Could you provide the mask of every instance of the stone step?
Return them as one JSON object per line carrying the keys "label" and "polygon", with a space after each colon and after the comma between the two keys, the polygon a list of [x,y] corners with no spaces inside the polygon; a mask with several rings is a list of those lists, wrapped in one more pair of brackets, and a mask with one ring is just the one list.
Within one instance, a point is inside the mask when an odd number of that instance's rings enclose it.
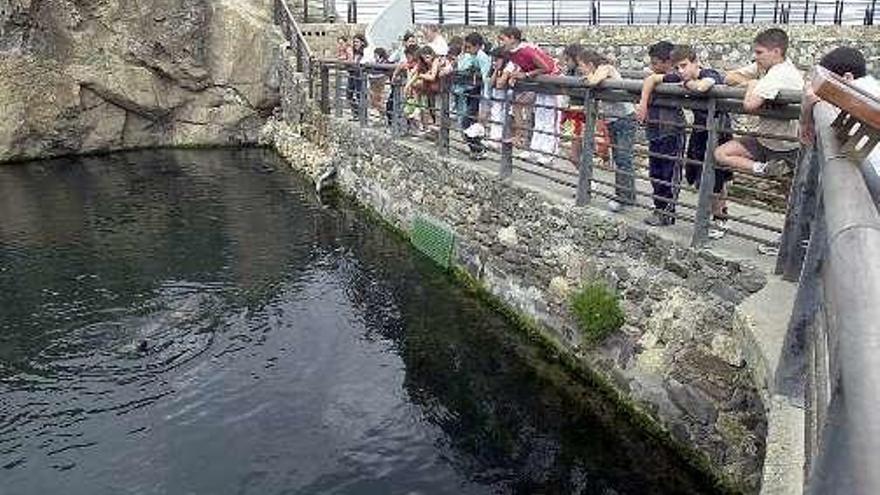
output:
{"label": "stone step", "polygon": [[[335,3],[331,0],[288,0],[288,4],[297,21],[305,23],[326,22],[335,22],[337,16],[335,10]],[[308,5],[308,18],[305,18],[304,12],[306,2]]]}

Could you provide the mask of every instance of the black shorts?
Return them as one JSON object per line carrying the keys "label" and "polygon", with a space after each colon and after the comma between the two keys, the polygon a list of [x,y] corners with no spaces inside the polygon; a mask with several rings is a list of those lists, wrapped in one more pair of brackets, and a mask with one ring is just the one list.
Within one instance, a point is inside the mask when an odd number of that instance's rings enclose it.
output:
{"label": "black shorts", "polygon": [[798,148],[786,151],[778,151],[769,148],[760,143],[756,137],[752,136],[744,136],[737,139],[744,146],[755,161],[762,162],[767,162],[777,160],[784,160],[792,170],[797,163],[797,159],[799,150]]}

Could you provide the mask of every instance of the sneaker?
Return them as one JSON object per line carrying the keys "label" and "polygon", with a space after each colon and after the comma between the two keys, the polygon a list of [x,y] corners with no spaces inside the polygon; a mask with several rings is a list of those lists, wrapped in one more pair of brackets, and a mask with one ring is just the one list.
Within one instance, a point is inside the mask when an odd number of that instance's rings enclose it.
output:
{"label": "sneaker", "polygon": [[522,160],[528,161],[533,159],[533,156],[531,152],[526,150],[517,150],[514,152],[514,156]]}
{"label": "sneaker", "polygon": [[477,161],[486,159],[486,155],[484,151],[473,151],[469,152],[469,159]]}
{"label": "sneaker", "polygon": [[726,235],[727,227],[726,228],[727,223],[726,220],[722,220],[716,219],[711,223],[708,233],[708,238],[713,240],[717,240],[722,238]]}
{"label": "sneaker", "polygon": [[758,244],[757,249],[758,253],[767,256],[778,256],[779,252],[779,247],[775,245],[771,244]]}
{"label": "sneaker", "polygon": [[668,226],[674,224],[675,219],[670,213],[654,210],[652,214],[644,219],[643,220],[644,223],[650,226],[657,227]]}
{"label": "sneaker", "polygon": [[609,210],[616,213],[621,211],[623,207],[622,204],[615,200],[609,200],[607,204]]}
{"label": "sneaker", "polygon": [[779,177],[785,175],[789,171],[789,167],[788,163],[784,160],[772,160],[764,164],[763,170],[759,173],[757,175],[768,177]]}
{"label": "sneaker", "polygon": [[552,156],[536,153],[534,153],[534,159],[541,165],[547,165],[551,163],[553,158]]}

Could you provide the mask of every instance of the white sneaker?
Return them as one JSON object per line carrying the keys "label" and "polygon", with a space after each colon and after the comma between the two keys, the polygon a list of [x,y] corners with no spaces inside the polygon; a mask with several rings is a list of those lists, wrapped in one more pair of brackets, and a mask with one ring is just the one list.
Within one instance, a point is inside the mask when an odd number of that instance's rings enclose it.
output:
{"label": "white sneaker", "polygon": [[777,159],[779,160],[772,160],[764,163],[756,162],[753,166],[753,171],[755,175],[767,177],[781,177],[789,172],[789,166],[786,161]]}
{"label": "white sneaker", "polygon": [[771,244],[758,244],[757,249],[758,253],[767,256],[778,256],[779,252],[779,247]]}
{"label": "white sneaker", "polygon": [[539,164],[543,165],[547,165],[551,163],[553,159],[553,157],[552,156],[536,153],[534,153],[534,158]]}
{"label": "white sneaker", "polygon": [[526,150],[518,150],[514,152],[514,156],[522,160],[528,161],[533,159],[533,156],[531,152]]}
{"label": "white sneaker", "polygon": [[622,204],[615,200],[609,200],[607,204],[609,210],[616,213],[621,211],[622,209]]}
{"label": "white sneaker", "polygon": [[714,220],[710,226],[708,233],[708,238],[713,240],[717,240],[723,238],[726,234],[727,228],[726,226],[727,222],[723,220]]}

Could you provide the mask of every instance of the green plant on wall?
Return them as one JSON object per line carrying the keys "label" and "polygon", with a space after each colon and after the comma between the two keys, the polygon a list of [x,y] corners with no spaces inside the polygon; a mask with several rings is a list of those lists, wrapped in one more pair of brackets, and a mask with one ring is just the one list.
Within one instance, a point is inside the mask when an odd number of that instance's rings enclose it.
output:
{"label": "green plant on wall", "polygon": [[624,315],[619,303],[617,294],[602,283],[591,283],[585,285],[573,294],[570,302],[571,308],[585,341],[593,344],[601,342],[610,334],[620,328],[624,322]]}

